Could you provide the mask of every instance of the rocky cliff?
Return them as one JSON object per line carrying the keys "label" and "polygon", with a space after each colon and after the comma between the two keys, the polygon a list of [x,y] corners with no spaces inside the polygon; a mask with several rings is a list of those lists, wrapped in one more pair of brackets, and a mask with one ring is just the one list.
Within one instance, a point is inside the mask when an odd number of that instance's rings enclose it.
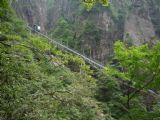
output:
{"label": "rocky cliff", "polygon": [[[42,31],[51,33],[60,30],[59,26],[58,21],[63,18],[67,23],[68,27],[67,26],[67,31],[72,31],[67,33],[69,37],[65,35],[61,38],[67,38],[72,43],[71,47],[75,46],[75,44],[79,47],[75,48],[86,54],[91,56],[92,58],[96,59],[105,63],[109,60],[112,55],[113,51],[113,45],[116,40],[124,40],[128,44],[141,45],[139,44],[147,43],[154,44],[160,36],[160,28],[159,30],[160,24],[159,22],[160,18],[160,4],[159,0],[110,0],[111,3],[109,7],[104,7],[100,5],[96,5],[91,11],[87,11],[82,4],[80,4],[79,0],[18,0],[13,2],[13,6],[20,17],[27,21],[29,25],[38,24],[42,27]],[[63,30],[58,32],[62,34],[66,32]],[[54,34],[54,37],[61,36]]]}
{"label": "rocky cliff", "polygon": [[46,1],[44,0],[17,0],[13,2],[12,5],[16,11],[17,15],[19,16],[29,24],[27,25],[33,26],[35,24],[40,25],[42,29],[42,31],[45,31],[46,30],[47,16],[47,10]]}

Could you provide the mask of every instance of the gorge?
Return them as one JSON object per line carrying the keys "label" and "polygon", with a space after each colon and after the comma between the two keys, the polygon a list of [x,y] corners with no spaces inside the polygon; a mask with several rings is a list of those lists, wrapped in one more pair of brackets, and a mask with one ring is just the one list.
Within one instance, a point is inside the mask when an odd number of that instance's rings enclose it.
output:
{"label": "gorge", "polygon": [[16,0],[12,5],[15,9],[18,15],[24,20],[31,26],[37,24],[41,26],[42,32],[47,33],[54,38],[61,40],[65,44],[69,44],[70,47],[75,49],[87,55],[92,57],[92,58],[101,62],[106,63],[109,61],[113,54],[113,45],[117,40],[121,40],[126,42],[126,44],[139,45],[146,43],[153,44],[157,41],[160,36],[160,30],[158,26],[160,26],[160,8],[159,10],[160,4],[159,0],[111,0],[109,7],[102,6],[98,4],[88,12],[81,3],[77,0]]}

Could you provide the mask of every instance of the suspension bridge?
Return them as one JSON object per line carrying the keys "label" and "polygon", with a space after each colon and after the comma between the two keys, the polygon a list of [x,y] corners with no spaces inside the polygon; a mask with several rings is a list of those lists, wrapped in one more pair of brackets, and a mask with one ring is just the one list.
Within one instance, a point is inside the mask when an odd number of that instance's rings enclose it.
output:
{"label": "suspension bridge", "polygon": [[82,54],[77,51],[72,49],[65,45],[55,40],[40,32],[29,26],[27,28],[31,31],[33,31],[37,34],[47,39],[52,43],[55,45],[59,46],[61,49],[62,50],[64,50],[76,55],[82,58],[89,64],[93,67],[97,69],[104,69],[104,65],[103,65],[96,61]]}

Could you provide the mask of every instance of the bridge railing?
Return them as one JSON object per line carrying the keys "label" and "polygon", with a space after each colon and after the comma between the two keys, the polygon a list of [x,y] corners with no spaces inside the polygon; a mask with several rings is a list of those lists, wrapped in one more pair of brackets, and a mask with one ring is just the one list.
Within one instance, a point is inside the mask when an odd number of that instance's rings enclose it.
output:
{"label": "bridge railing", "polygon": [[47,39],[54,44],[60,47],[61,48],[66,50],[69,51],[69,52],[79,56],[82,58],[93,67],[95,68],[102,69],[105,67],[101,64],[95,61],[90,58],[89,58],[86,56],[80,53],[79,52],[68,47],[59,42],[58,42],[55,40],[42,33],[37,31],[31,27],[30,26],[26,27],[31,31],[33,31],[37,34]]}

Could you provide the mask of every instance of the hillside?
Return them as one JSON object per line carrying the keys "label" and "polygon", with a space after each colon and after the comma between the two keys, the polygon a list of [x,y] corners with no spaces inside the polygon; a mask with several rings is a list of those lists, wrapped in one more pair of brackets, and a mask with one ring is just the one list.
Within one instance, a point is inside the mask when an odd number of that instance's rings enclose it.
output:
{"label": "hillside", "polygon": [[50,44],[48,40],[40,37],[35,34],[31,34],[26,28],[25,24],[16,17],[14,13],[10,8],[6,0],[3,0],[0,5],[3,14],[0,15],[1,24],[0,29],[0,95],[0,120],[46,120],[50,119],[59,120],[66,120],[73,119],[77,120],[88,119],[97,119],[101,120],[105,115],[109,116],[109,113],[104,114],[104,116],[101,116],[103,113],[101,106],[99,106],[98,101],[94,98],[96,90],[96,80],[91,76],[93,72],[87,64],[80,58],[72,55],[68,53],[61,52],[57,47],[52,44]]}
{"label": "hillside", "polygon": [[[118,40],[122,40],[129,44],[140,45],[144,43],[148,43],[153,44],[157,41],[160,35],[159,26],[160,26],[159,22],[160,18],[159,16],[160,12],[159,8],[160,8],[159,0],[110,0],[110,6],[106,7],[103,7],[99,4],[95,6],[92,10],[88,11],[86,10],[79,0],[37,0],[33,1],[27,0],[20,0],[20,1],[13,3],[13,5],[17,12],[17,14],[30,24],[28,25],[39,24],[42,28],[42,32],[47,32],[53,37],[58,39],[62,39],[63,43],[65,44],[69,43],[70,48],[74,48],[82,53],[89,55],[94,59],[101,61],[101,62],[106,63],[110,60],[113,54],[113,44]],[[65,24],[62,28],[61,26]]]}
{"label": "hillside", "polygon": [[[81,49],[81,44],[79,44],[74,48],[71,38],[75,36],[83,34],[81,38],[86,38],[85,42],[82,46],[89,48],[89,45],[99,45],[99,43],[93,41],[88,42],[89,38],[94,39],[101,39],[101,35],[97,35],[97,31],[93,28],[97,26],[91,23],[97,19],[90,19],[90,15],[94,17],[93,13],[100,14],[105,14],[106,9],[101,5],[94,6],[92,10],[87,12],[87,10],[76,1],[68,0],[54,0],[54,6],[52,6],[52,0],[43,0],[40,2],[28,0],[17,0],[12,3],[6,0],[1,0],[0,3],[0,120],[159,120],[160,118],[160,60],[160,42],[150,40],[149,44],[139,43],[142,45],[136,45],[124,42],[126,40],[118,40],[115,38],[116,42],[113,42],[111,47],[110,58],[106,58],[105,60],[110,59],[109,63],[105,65],[104,69],[96,69],[91,66],[80,57],[68,52],[69,51],[64,50],[47,39],[39,35],[34,31],[29,30],[26,23],[27,20],[30,26],[39,20],[39,24],[43,26],[41,32],[44,34],[48,33],[48,36],[56,38],[59,40],[68,40],[69,44],[68,45],[73,49]],[[52,24],[52,18],[45,19],[43,15],[44,12],[54,9],[61,11],[57,7],[62,4],[64,7],[67,3],[69,6],[72,2],[73,9],[69,9],[69,7],[65,7],[64,11],[71,10],[71,14],[75,9],[80,10],[74,7],[75,4],[82,6],[82,13],[75,13],[75,17],[78,16],[77,21],[67,14],[57,18],[57,22]],[[150,21],[148,28],[155,33],[156,38],[158,38],[158,28],[153,28],[149,25],[155,22]],[[84,26],[80,24],[74,25],[80,20],[85,23]],[[23,22],[18,16],[21,16],[24,20]],[[75,20],[73,24],[68,21]],[[41,11],[33,11],[40,8]],[[104,31],[100,27],[100,33]],[[117,29],[116,23],[113,28]],[[101,54],[106,54],[105,52],[101,51]],[[159,5],[157,1],[154,5]],[[36,14],[32,18],[32,13]],[[17,12],[13,11],[16,7]],[[99,12],[95,11],[97,7]],[[120,3],[117,7],[121,7]],[[77,42],[77,37],[74,38]],[[46,3],[48,7],[45,7]],[[30,9],[32,12],[28,12]],[[140,25],[143,25],[143,21]],[[74,33],[76,29],[76,35]],[[62,41],[64,44],[66,41]],[[128,29],[132,31],[133,29]]]}

